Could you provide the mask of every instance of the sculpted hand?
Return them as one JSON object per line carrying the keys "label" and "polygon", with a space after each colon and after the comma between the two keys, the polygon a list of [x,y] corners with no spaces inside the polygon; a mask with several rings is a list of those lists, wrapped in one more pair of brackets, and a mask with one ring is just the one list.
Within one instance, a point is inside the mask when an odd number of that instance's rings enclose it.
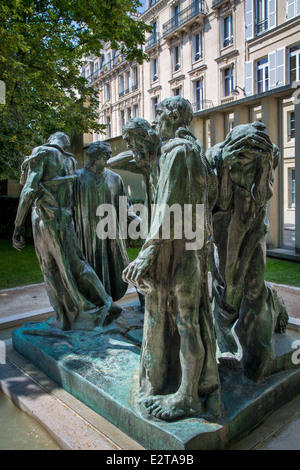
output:
{"label": "sculpted hand", "polygon": [[236,137],[226,144],[223,150],[223,164],[230,165],[239,159],[240,163],[243,158],[247,161],[254,159],[257,155],[266,156],[272,155],[273,151],[273,145],[270,140],[269,136],[265,132],[258,130],[247,135],[246,134]]}
{"label": "sculpted hand", "polygon": [[138,258],[128,265],[123,272],[122,277],[125,282],[130,282],[136,286],[137,288],[143,292],[150,292],[152,289],[152,284],[150,280],[144,277],[149,269],[149,263],[147,259],[142,259]]}
{"label": "sculpted hand", "polygon": [[13,243],[13,247],[19,251],[20,251],[24,248],[26,244],[25,239],[25,231],[23,227],[19,228],[20,227],[16,227],[14,231],[12,239]]}

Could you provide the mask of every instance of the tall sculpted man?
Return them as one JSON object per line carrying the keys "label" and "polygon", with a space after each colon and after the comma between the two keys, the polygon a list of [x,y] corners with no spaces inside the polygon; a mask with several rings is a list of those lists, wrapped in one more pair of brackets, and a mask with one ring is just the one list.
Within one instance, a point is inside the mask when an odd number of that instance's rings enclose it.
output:
{"label": "tall sculpted man", "polygon": [[49,299],[55,313],[55,317],[52,322],[53,325],[63,330],[92,328],[96,326],[102,326],[108,314],[121,311],[119,307],[113,303],[96,274],[84,258],[76,236],[73,215],[74,208],[73,191],[74,181],[77,177],[76,172],[76,161],[67,150],[70,145],[69,137],[60,131],[50,136],[47,143],[34,149],[31,155],[24,160],[22,167],[21,183],[23,187],[15,222],[15,228],[13,236],[13,246],[20,251],[25,246],[24,233],[24,223],[27,215],[32,209],[32,224],[35,247],[37,255],[44,278]]}
{"label": "tall sculpted man", "polygon": [[[77,177],[75,187],[75,210],[76,230],[82,251],[89,263],[95,271],[103,284],[107,293],[116,301],[125,295],[128,285],[122,278],[122,272],[129,263],[125,242],[127,221],[135,218],[134,214],[128,210],[127,198],[123,182],[120,176],[105,167],[108,159],[113,155],[110,144],[104,141],[99,141],[91,144],[87,152],[87,161],[83,168],[77,171]],[[109,227],[100,224],[100,217],[105,215],[106,209]],[[120,210],[122,218],[119,219]]]}
{"label": "tall sculpted man", "polygon": [[[143,339],[140,369],[140,401],[142,408],[149,414],[161,419],[171,420],[204,412],[199,394],[206,395],[206,413],[217,416],[220,410],[220,385],[216,360],[216,346],[210,309],[207,278],[207,249],[206,240],[210,222],[208,216],[215,197],[215,184],[210,184],[214,179],[204,155],[200,144],[187,128],[193,117],[192,107],[188,101],[180,97],[173,97],[158,104],[156,128],[158,135],[165,139],[159,162],[159,174],[153,215],[149,233],[137,259],[124,270],[124,279],[132,282],[142,291],[146,292],[146,302]],[[175,223],[171,223],[169,238],[164,238],[162,234],[168,223],[169,211],[172,206],[181,209],[183,214],[185,205],[193,206],[194,211],[197,205],[205,208],[202,229],[204,243],[196,243],[187,249],[187,236],[178,236],[180,227]],[[184,221],[180,218],[179,225]]]}
{"label": "tall sculpted man", "polygon": [[143,175],[146,192],[146,205],[148,213],[148,225],[150,225],[152,208],[151,207],[154,201],[158,178],[159,167],[158,162],[160,157],[161,141],[159,137],[152,128],[149,122],[141,118],[131,118],[126,123],[122,130],[122,135],[129,151],[123,152],[115,157],[109,159],[108,163],[111,168],[123,169],[130,172],[142,174]]}

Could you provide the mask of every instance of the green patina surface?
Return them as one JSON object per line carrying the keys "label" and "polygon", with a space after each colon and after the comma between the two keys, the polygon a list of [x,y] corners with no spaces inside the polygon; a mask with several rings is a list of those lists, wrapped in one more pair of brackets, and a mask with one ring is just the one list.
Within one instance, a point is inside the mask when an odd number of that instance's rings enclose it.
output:
{"label": "green patina surface", "polygon": [[[292,370],[272,376],[257,384],[248,379],[241,371],[231,371],[219,366],[222,392],[222,413],[218,422],[209,422],[200,416],[169,422],[143,416],[137,404],[139,363],[142,316],[138,312],[123,310],[123,315],[109,325],[105,334],[99,331],[63,332],[50,326],[46,323],[27,323],[13,334],[13,347],[69,392],[124,431],[147,449],[163,450],[221,449],[227,447],[252,429],[268,414],[289,400],[298,393],[300,384],[300,369]],[[281,353],[290,349],[290,338],[286,335],[280,335],[280,343]],[[287,362],[289,356],[283,356]]]}

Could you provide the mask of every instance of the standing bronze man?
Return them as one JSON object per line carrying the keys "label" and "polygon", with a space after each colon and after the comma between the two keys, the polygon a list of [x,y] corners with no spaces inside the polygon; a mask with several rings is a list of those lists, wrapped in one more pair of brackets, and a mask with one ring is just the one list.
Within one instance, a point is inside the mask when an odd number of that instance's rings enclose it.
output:
{"label": "standing bronze man", "polygon": [[15,223],[15,228],[13,236],[13,246],[20,251],[25,245],[23,234],[24,223],[27,215],[32,209],[32,224],[35,247],[37,255],[44,278],[49,299],[55,313],[53,325],[63,330],[92,328],[96,326],[102,326],[108,314],[112,312],[120,312],[120,308],[114,304],[94,271],[86,261],[79,246],[75,231],[73,216],[74,207],[73,192],[74,181],[77,177],[76,172],[76,160],[67,150],[70,145],[69,137],[60,131],[50,137],[47,143],[34,149],[31,155],[23,161],[21,182],[24,186],[21,195]]}
{"label": "standing bronze man", "polygon": [[199,143],[187,128],[193,117],[192,107],[188,101],[180,97],[174,97],[161,102],[157,108],[157,134],[165,139],[159,163],[159,176],[156,193],[155,206],[149,233],[138,257],[124,272],[124,279],[132,282],[140,289],[146,291],[146,301],[144,331],[140,370],[140,401],[148,413],[158,418],[168,420],[199,413],[203,410],[199,394],[206,394],[206,412],[214,416],[220,413],[220,385],[216,359],[215,340],[209,301],[207,278],[207,248],[206,244],[207,224],[204,224],[204,244],[193,250],[186,250],[186,237],[180,239],[175,237],[176,227],[172,224],[169,239],[162,239],[161,231],[167,215],[164,209],[177,203],[183,210],[185,204],[202,205],[208,210],[210,181],[207,163]]}

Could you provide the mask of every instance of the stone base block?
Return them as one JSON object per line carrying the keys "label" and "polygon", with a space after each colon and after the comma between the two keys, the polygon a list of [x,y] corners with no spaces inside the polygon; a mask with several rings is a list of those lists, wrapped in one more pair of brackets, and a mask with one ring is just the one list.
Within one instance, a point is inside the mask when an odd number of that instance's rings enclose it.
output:
{"label": "stone base block", "polygon": [[[142,415],[137,404],[139,366],[142,316],[133,309],[126,311],[102,333],[96,331],[84,332],[62,332],[52,327],[46,322],[27,323],[13,333],[13,345],[16,351],[24,356],[71,394],[118,427],[147,449],[154,450],[168,450],[225,449],[240,439],[260,423],[271,413],[297,395],[300,390],[300,369],[292,364],[290,370],[274,374],[259,383],[252,382],[242,371],[231,371],[219,365],[222,388],[222,414],[216,422],[210,422],[198,416],[173,422],[166,422],[154,418],[148,419]],[[291,339],[286,335],[279,335],[276,339],[279,353],[284,359],[284,364],[291,364]]]}

